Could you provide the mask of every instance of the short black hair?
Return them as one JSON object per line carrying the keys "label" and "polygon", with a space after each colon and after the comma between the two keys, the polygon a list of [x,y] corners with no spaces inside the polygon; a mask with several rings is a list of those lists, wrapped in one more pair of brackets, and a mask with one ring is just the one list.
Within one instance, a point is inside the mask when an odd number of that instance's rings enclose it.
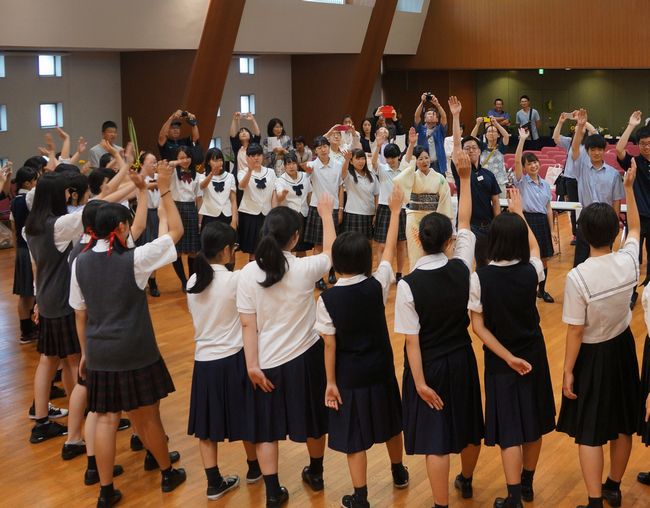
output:
{"label": "short black hair", "polygon": [[606,149],[606,143],[605,139],[602,135],[598,134],[592,134],[587,137],[584,144],[586,150],[593,149],[591,148],[598,149]]}
{"label": "short black hair", "polygon": [[303,136],[295,136],[297,137],[293,138],[293,144],[294,148],[297,143],[301,143],[306,144],[305,140]]}
{"label": "short black hair", "polygon": [[500,98],[496,98],[494,101],[494,103],[495,105],[497,101],[499,101],[503,102],[504,101]]}
{"label": "short black hair", "polygon": [[451,220],[447,216],[437,212],[431,212],[422,219],[419,226],[419,240],[424,251],[427,255],[439,253],[443,251],[445,243],[451,238],[453,231]]}
{"label": "short black hair", "polygon": [[99,167],[107,167],[108,165],[114,158],[110,153],[107,152],[103,154],[102,155],[99,160]]}
{"label": "short black hair", "polygon": [[525,263],[529,262],[530,258],[530,248],[528,240],[528,227],[524,219],[520,216],[511,212],[503,212],[494,218],[490,226],[488,234],[488,258],[493,261],[509,261],[517,259]]}
{"label": "short black hair", "polygon": [[384,157],[387,158],[392,158],[399,157],[401,153],[401,151],[398,145],[394,143],[390,143],[385,146],[384,151]]}
{"label": "short black hair", "polygon": [[259,144],[255,143],[250,143],[246,149],[246,155],[248,156],[263,155],[263,150],[261,146]]}
{"label": "short black hair", "polygon": [[38,172],[35,168],[28,166],[24,166],[17,170],[14,180],[17,189],[21,189],[24,184],[38,179]]}
{"label": "short black hair", "polygon": [[530,100],[529,97],[530,96],[524,95],[523,94],[520,98],[520,102],[523,99]]}
{"label": "short black hair", "polygon": [[294,163],[298,164],[298,158],[295,152],[293,150],[284,155],[284,164],[285,166],[290,163]]}
{"label": "short black hair", "polygon": [[335,271],[341,274],[348,274],[350,275],[363,274],[369,277],[372,272],[372,248],[369,240],[363,233],[349,231],[343,233],[337,237],[332,246],[332,260]]}
{"label": "short black hair", "polygon": [[465,144],[471,141],[477,142],[476,143],[479,149],[481,148],[481,143],[479,139],[473,136],[469,135],[462,138],[461,143],[461,147],[462,149],[465,145]]}
{"label": "short black hair", "polygon": [[590,245],[596,248],[609,247],[611,248],[619,232],[619,219],[614,209],[608,204],[600,202],[596,202],[591,204],[583,209],[578,220],[579,228],[585,239]]}
{"label": "short black hair", "polygon": [[314,138],[313,145],[314,148],[324,145],[330,146],[330,143],[328,139],[324,136],[318,136]]}
{"label": "short black hair", "polygon": [[525,152],[521,157],[521,162],[524,167],[526,163],[531,163],[536,161],[539,162],[538,158],[534,153],[530,152]]}
{"label": "short black hair", "polygon": [[108,129],[110,128],[114,128],[117,129],[117,125],[114,121],[108,120],[110,121],[105,121],[102,125],[102,132],[104,132]]}
{"label": "short black hair", "polygon": [[79,168],[75,165],[66,163],[61,163],[56,166],[56,167],[54,171],[59,173],[66,172],[71,172],[79,174],[80,172]]}
{"label": "short black hair", "polygon": [[115,174],[113,171],[108,168],[99,167],[93,170],[88,177],[89,187],[93,195],[97,195],[101,193],[101,188],[106,178],[112,179]]}
{"label": "short black hair", "polygon": [[27,159],[22,165],[26,167],[31,167],[35,169],[40,172],[44,170],[43,169],[47,164],[48,161],[42,156],[34,156]]}
{"label": "short black hair", "polygon": [[428,154],[428,147],[425,147],[420,145],[416,145],[413,150],[413,155],[417,160],[424,151]]}
{"label": "short black hair", "polygon": [[638,143],[641,139],[647,138],[650,138],[650,127],[646,126],[643,127],[642,127],[636,132],[636,136],[635,136]]}

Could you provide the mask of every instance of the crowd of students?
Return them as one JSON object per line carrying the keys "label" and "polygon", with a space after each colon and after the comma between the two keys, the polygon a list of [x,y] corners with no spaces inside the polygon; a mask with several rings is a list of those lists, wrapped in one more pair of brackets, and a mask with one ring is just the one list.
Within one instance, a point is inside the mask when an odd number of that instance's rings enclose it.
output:
{"label": "crowd of students", "polygon": [[[460,101],[451,96],[452,137],[448,180],[445,144],[446,112],[434,96],[424,93],[404,151],[389,141],[401,127],[395,119],[372,130],[356,131],[349,116],[312,142],[313,160],[303,139],[290,140],[280,119],[271,119],[264,143],[253,115],[234,115],[231,127],[232,166],[218,147],[200,154],[196,116],[180,110],[170,115],[157,138],[161,157],[115,145],[115,123],[105,122],[102,141],[91,149],[101,167],[79,170],[66,152],[58,155],[50,137],[43,157],[30,158],[14,175],[17,193],[11,204],[16,228],[16,266],[14,282],[23,343],[36,339],[40,357],[34,380],[33,443],[68,434],[61,453],[65,460],[87,454],[86,485],[101,483],[97,506],[112,506],[122,498],[112,480],[124,471],[114,463],[116,430],[133,426],[132,450],[146,448],[145,470],[160,469],[162,491],[170,492],[187,479],[184,469],[172,467],[181,455],[169,449],[158,406],[175,388],[156,343],[145,291],[160,296],[154,273],[171,263],[186,294],[197,340],[187,433],[197,437],[207,480],[207,498],[216,500],[240,484],[238,475],[222,475],[218,466],[218,442],[242,440],[247,455],[247,483],[265,480],[267,508],[283,505],[290,496],[278,479],[278,440],[305,442],[310,461],[300,475],[313,491],[322,490],[324,445],[347,456],[353,492],[341,498],[341,507],[369,507],[365,452],[375,444],[386,443],[395,488],[408,488],[409,476],[402,453],[424,456],[436,508],[448,506],[450,454],[460,454],[462,467],[453,484],[465,499],[473,496],[472,479],[482,443],[500,448],[508,495],[494,500],[495,507],[518,507],[534,499],[533,480],[544,436],[557,428],[576,440],[590,507],[621,506],[620,484],[636,432],[650,445],[650,339],[646,338],[641,379],[630,325],[630,297],[639,279],[639,238],[647,228],[650,133],[639,131],[640,156],[618,155],[627,170],[624,181],[602,162],[603,140],[592,135],[582,144],[588,113],[579,109],[567,176],[575,176],[583,205],[577,233],[588,253],[566,277],[563,318],[568,325],[562,403],[557,421],[544,337],[536,305],[539,298],[552,301],[544,286],[547,259],[553,255],[551,195],[534,154],[522,152],[529,131],[521,128],[511,188],[489,162],[506,138],[498,121],[489,121],[485,144],[473,134],[462,138]],[[405,361],[401,392],[396,378],[385,307],[390,286],[397,281],[394,331],[405,336]],[[59,365],[69,402],[68,427],[50,420],[65,413],[49,403],[52,380]],[[482,405],[479,373],[468,330],[470,324],[484,346],[485,412]],[[611,250],[620,228],[616,202],[627,200],[627,234],[622,249]],[[603,485],[603,445],[610,443],[610,471]],[[248,254],[249,262],[240,270],[233,270],[236,249]],[[641,114],[635,111],[622,141],[624,147]],[[182,119],[193,129],[190,138],[179,138]],[[650,485],[650,473],[640,473],[638,481]],[[499,204],[500,195],[508,196],[507,212]],[[650,327],[650,307],[644,292],[644,306]],[[128,202],[135,199],[139,203],[133,215]],[[458,194],[454,206],[451,179]],[[323,290],[315,302],[314,287]],[[253,129],[239,126],[244,118]]]}

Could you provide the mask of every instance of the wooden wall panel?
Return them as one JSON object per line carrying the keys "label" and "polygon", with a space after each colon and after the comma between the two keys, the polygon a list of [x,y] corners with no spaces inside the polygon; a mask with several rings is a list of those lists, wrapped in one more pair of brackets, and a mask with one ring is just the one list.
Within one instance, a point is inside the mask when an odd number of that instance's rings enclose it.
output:
{"label": "wooden wall panel", "polygon": [[437,0],[430,3],[417,54],[413,56],[385,56],[386,67],[390,69],[514,69],[545,68],[650,68],[650,53],[646,49],[650,43],[650,32],[642,28],[638,21],[648,19],[648,0],[630,0],[615,2],[607,0],[491,0]]}

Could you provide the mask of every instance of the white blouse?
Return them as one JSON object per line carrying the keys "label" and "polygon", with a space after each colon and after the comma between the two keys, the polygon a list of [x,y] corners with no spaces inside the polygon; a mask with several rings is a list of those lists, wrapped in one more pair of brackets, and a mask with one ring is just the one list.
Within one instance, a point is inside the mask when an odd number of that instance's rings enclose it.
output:
{"label": "white blouse", "polygon": [[276,179],[276,193],[279,194],[284,190],[288,190],[286,197],[279,205],[286,206],[300,213],[307,218],[309,205],[307,199],[309,194],[312,190],[310,178],[306,173],[299,171],[296,179],[294,181],[286,172]]}
{"label": "white blouse", "polygon": [[[266,167],[262,167],[259,172],[252,171],[247,187],[243,189],[243,196],[238,211],[252,215],[268,214],[272,207],[272,196],[275,189],[276,174],[274,170]],[[239,183],[246,175],[248,170],[238,170],[238,177]]]}
{"label": "white blouse", "polygon": [[213,217],[217,217],[222,214],[227,217],[232,217],[231,193],[236,193],[236,184],[234,176],[230,173],[224,171],[222,174],[212,176],[211,181],[203,191],[203,198],[202,205],[199,211],[200,215],[205,215]]}

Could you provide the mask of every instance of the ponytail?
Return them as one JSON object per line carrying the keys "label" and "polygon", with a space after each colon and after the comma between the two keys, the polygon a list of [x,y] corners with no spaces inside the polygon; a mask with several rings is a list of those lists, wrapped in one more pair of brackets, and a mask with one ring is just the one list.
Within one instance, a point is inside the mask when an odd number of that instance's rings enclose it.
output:
{"label": "ponytail", "polygon": [[261,236],[255,252],[256,264],[266,273],[266,279],[259,284],[265,288],[271,287],[282,279],[288,268],[288,263],[283,252],[296,232],[301,233],[302,221],[299,213],[287,207],[282,206],[272,209],[265,219],[262,227]]}
{"label": "ponytail", "polygon": [[196,278],[195,284],[187,292],[191,294],[197,294],[202,292],[212,283],[214,276],[214,271],[210,264],[210,260],[215,258],[224,248],[235,245],[236,233],[229,225],[219,222],[211,222],[203,227],[201,234],[201,249],[195,258],[194,267]]}

